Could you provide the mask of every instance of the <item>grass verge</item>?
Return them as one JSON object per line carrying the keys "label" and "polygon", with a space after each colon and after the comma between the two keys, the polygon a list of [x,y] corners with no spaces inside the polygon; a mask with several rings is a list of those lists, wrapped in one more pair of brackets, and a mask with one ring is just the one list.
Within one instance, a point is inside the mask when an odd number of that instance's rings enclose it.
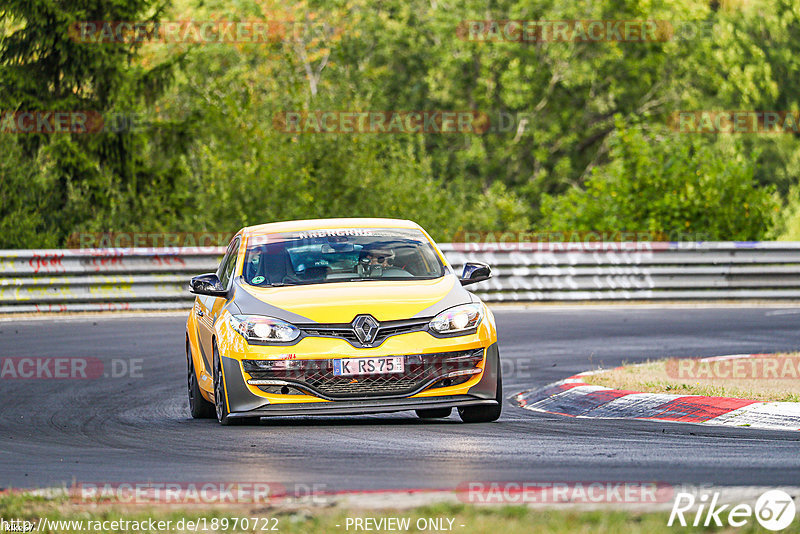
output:
{"label": "grass verge", "polygon": [[[75,504],[67,498],[45,498],[19,494],[0,496],[0,516],[3,520],[22,519],[37,525],[46,518],[51,522],[48,528],[32,528],[36,532],[64,533],[81,532],[146,533],[209,532],[274,532],[306,534],[341,532],[440,532],[444,531],[468,533],[507,534],[542,532],[561,534],[590,533],[626,533],[693,532],[698,528],[667,527],[668,512],[637,513],[617,510],[545,510],[516,506],[491,507],[462,504],[439,504],[408,510],[362,510],[337,507],[282,510],[278,508],[263,507],[255,509],[237,508],[211,510],[192,508],[126,506],[117,504]],[[355,518],[370,519],[377,522],[384,518],[408,519],[408,528],[375,528],[375,522],[370,529],[357,529],[351,524]],[[232,528],[236,517],[259,517],[258,528]],[[131,523],[115,529],[109,522],[100,528],[91,528],[91,521],[108,522],[122,519]],[[750,521],[745,527],[734,529],[739,534],[764,531]],[[145,524],[151,521],[171,521],[171,529],[154,529]],[[79,521],[70,527],[58,528],[51,521]],[[186,521],[198,522],[198,528],[186,528]],[[174,528],[182,519],[185,529]],[[227,518],[227,527],[221,526]]]}
{"label": "grass verge", "polygon": [[800,402],[800,353],[783,353],[746,358],[704,359],[675,359],[650,361],[643,364],[627,365],[618,368],[600,372],[583,377],[585,383],[615,389],[651,393],[664,393],[682,395],[698,395],[718,397],[727,397],[765,401]]}

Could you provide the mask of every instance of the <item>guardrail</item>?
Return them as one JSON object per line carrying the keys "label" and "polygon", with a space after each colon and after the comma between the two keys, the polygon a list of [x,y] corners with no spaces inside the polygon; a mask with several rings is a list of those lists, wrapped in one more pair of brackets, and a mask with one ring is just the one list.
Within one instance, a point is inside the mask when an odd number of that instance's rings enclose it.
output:
{"label": "guardrail", "polygon": [[0,313],[13,313],[87,311],[155,310],[184,309],[190,307],[193,296],[188,293],[188,281],[191,276],[215,270],[224,251],[224,247],[172,248],[44,250],[12,250],[0,251]]}
{"label": "guardrail", "polygon": [[[624,243],[453,243],[440,246],[450,262],[459,271],[466,261],[480,261],[492,265],[494,278],[470,288],[486,301],[560,301],[633,300],[800,299],[800,242],[703,242],[699,243],[629,242]],[[224,252],[223,246],[199,249],[152,249],[0,250],[0,313],[186,309],[193,298],[187,291],[187,280],[193,275],[214,270]]]}
{"label": "guardrail", "polygon": [[643,300],[800,299],[800,242],[630,242],[626,243],[561,243],[449,244],[442,248],[454,267],[468,261],[482,261],[492,266],[495,277],[481,285],[479,295],[487,301],[556,301]]}

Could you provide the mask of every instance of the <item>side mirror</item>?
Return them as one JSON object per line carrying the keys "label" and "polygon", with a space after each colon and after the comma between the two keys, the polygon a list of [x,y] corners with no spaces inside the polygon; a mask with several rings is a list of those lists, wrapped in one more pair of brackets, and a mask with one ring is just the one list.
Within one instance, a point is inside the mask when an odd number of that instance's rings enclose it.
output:
{"label": "side mirror", "polygon": [[460,280],[462,286],[464,286],[486,280],[491,278],[491,269],[489,265],[478,262],[469,262],[464,265],[462,276]]}
{"label": "side mirror", "polygon": [[190,291],[195,294],[219,297],[223,297],[227,295],[227,290],[223,288],[221,282],[215,273],[209,273],[193,277],[190,282]]}

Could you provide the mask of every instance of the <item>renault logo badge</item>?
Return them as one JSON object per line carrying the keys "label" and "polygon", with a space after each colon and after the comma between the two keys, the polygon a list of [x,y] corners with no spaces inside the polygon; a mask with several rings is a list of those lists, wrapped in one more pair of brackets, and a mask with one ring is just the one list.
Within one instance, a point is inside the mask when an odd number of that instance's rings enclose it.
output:
{"label": "renault logo badge", "polygon": [[356,336],[362,345],[371,345],[377,336],[379,325],[378,321],[370,315],[358,315],[353,321],[352,325]]}

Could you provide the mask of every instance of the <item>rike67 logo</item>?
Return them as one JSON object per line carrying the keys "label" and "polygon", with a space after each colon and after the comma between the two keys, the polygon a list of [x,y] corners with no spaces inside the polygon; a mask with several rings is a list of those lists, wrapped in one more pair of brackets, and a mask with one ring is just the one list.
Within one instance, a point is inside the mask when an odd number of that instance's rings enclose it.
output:
{"label": "rike67 logo", "polygon": [[796,512],[796,506],[792,497],[784,491],[775,489],[766,492],[757,499],[754,508],[747,504],[719,504],[720,494],[716,492],[712,494],[704,493],[698,497],[692,493],[681,492],[677,493],[667,525],[671,526],[676,523],[682,526],[715,526],[722,527],[726,525],[733,527],[742,527],[754,518],[763,528],[773,531],[780,531],[791,525],[794,520]]}

